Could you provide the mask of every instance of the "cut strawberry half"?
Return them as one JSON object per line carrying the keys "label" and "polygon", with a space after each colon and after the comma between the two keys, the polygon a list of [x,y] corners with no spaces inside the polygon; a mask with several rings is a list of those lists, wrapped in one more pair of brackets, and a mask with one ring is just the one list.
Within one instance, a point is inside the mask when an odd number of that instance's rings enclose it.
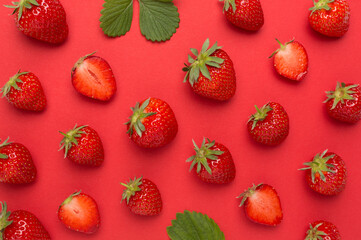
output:
{"label": "cut strawberry half", "polygon": [[80,93],[91,98],[94,98],[103,101],[107,101],[113,96],[116,91],[116,84],[114,76],[111,68],[109,64],[102,58],[97,56],[93,56],[94,52],[83,57],[78,60],[74,66],[72,70],[72,83],[75,89]]}

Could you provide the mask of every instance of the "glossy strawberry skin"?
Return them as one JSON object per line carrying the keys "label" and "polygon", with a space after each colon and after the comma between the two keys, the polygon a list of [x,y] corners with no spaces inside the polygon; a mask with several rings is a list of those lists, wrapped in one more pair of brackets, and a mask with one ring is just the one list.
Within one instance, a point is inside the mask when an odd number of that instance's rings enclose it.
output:
{"label": "glossy strawberry skin", "polygon": [[264,17],[262,8],[259,0],[235,0],[236,9],[235,13],[231,6],[225,12],[226,17],[231,23],[240,28],[251,31],[257,31],[263,26],[264,22]]}
{"label": "glossy strawberry skin", "polygon": [[220,69],[215,67],[206,65],[209,71],[211,78],[211,80],[208,79],[200,72],[198,80],[194,83],[192,88],[194,92],[202,96],[212,99],[222,101],[228,100],[234,96],[236,89],[236,77],[235,72],[232,61],[226,52],[221,49],[218,49],[210,56],[222,58],[224,61],[221,65]]}
{"label": "glossy strawberry skin", "polygon": [[210,183],[223,184],[228,183],[234,180],[236,173],[235,165],[231,154],[229,150],[222,144],[216,142],[214,146],[209,149],[217,151],[222,151],[224,154],[217,156],[217,160],[211,160],[207,159],[208,164],[213,174],[209,174],[203,166],[198,174],[197,172],[198,177],[203,181]]}
{"label": "glossy strawberry skin", "polygon": [[32,9],[24,9],[22,16],[18,22],[18,12],[14,13],[16,25],[21,32],[30,37],[43,41],[55,44],[61,43],[65,41],[68,35],[68,26],[66,20],[66,14],[64,9],[60,1],[56,0],[37,0],[39,6],[32,5]]}
{"label": "glossy strawberry skin", "polygon": [[8,159],[0,159],[0,182],[4,183],[19,184],[31,183],[36,179],[37,171],[32,159],[31,155],[28,149],[23,145],[19,143],[9,143],[11,144],[1,147],[0,148],[0,153],[8,156]]}
{"label": "glossy strawberry skin", "polygon": [[97,132],[92,128],[88,126],[80,129],[86,133],[80,135],[82,136],[76,139],[79,145],[73,145],[70,149],[68,153],[67,158],[77,164],[96,167],[101,165],[104,160],[104,151],[102,142]]}
{"label": "glossy strawberry skin", "polygon": [[347,178],[347,172],[345,164],[341,157],[336,154],[331,152],[326,152],[325,157],[335,154],[335,156],[326,162],[329,164],[332,164],[334,167],[330,169],[336,172],[335,173],[329,172],[323,172],[326,178],[326,182],[322,180],[319,173],[315,173],[315,180],[313,184],[312,177],[311,170],[306,170],[306,180],[311,189],[321,194],[326,195],[336,195],[343,191],[345,187]]}
{"label": "glossy strawberry skin", "polygon": [[[361,118],[361,91],[360,86],[349,89],[355,92],[349,95],[353,98],[354,98],[353,100],[345,99],[344,98],[344,103],[340,102],[338,103],[334,109],[332,109],[333,104],[335,100],[330,100],[325,103],[328,114],[335,119],[336,119],[343,122],[354,123],[358,122]],[[346,84],[346,86],[349,86],[354,84]]]}
{"label": "glossy strawberry skin", "polygon": [[253,121],[249,121],[247,124],[247,128],[250,135],[255,141],[263,144],[272,146],[277,145],[284,141],[288,135],[289,131],[289,120],[287,112],[284,109],[279,103],[271,102],[267,104],[272,108],[272,109],[264,120],[258,121],[254,129],[252,130]]}
{"label": "glossy strawberry skin", "polygon": [[49,234],[41,223],[35,215],[27,211],[23,210],[12,211],[8,220],[14,222],[7,227],[5,229],[3,233],[3,239],[6,240],[51,240]]}
{"label": "glossy strawberry skin", "polygon": [[156,185],[151,181],[147,179],[143,178],[142,183],[139,187],[142,190],[135,192],[135,196],[133,196],[129,199],[129,203],[127,203],[128,208],[134,213],[139,215],[150,216],[158,215],[161,212],[163,203],[162,202],[161,196],[159,191]]}
{"label": "glossy strawberry skin", "polygon": [[[138,146],[146,148],[154,148],[161,147],[171,142],[175,137],[178,131],[178,124],[175,116],[173,111],[169,105],[164,101],[160,99],[154,98],[150,98],[149,105],[145,109],[146,113],[154,112],[157,114],[142,119],[142,122],[145,127],[145,131],[143,132],[141,137],[134,130],[130,137]],[[129,131],[129,124],[127,128]],[[145,101],[144,100],[141,104]]]}
{"label": "glossy strawberry skin", "polygon": [[327,5],[332,9],[328,10],[323,9],[314,11],[309,17],[309,22],[312,28],[316,31],[324,35],[331,37],[340,37],[344,35],[348,31],[349,27],[350,12],[350,8],[347,0],[336,0],[333,2]]}
{"label": "glossy strawberry skin", "polygon": [[45,109],[47,103],[45,95],[41,84],[37,76],[30,72],[21,76],[17,77],[23,82],[18,82],[17,85],[21,90],[18,90],[13,87],[11,87],[10,91],[6,95],[7,100],[11,103],[17,108],[32,111],[41,111]]}

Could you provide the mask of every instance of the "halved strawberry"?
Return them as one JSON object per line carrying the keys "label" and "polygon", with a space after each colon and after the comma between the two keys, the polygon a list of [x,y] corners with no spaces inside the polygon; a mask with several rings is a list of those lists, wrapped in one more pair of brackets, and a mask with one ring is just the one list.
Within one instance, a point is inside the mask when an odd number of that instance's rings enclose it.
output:
{"label": "halved strawberry", "polygon": [[80,93],[91,98],[94,98],[103,101],[107,101],[113,96],[116,91],[116,84],[114,76],[111,68],[107,61],[102,58],[97,56],[93,56],[94,52],[80,58],[73,67],[71,75],[72,79],[72,83],[75,89]]}
{"label": "halved strawberry", "polygon": [[279,197],[276,191],[272,186],[265,184],[252,185],[253,186],[241,194],[238,198],[242,198],[240,206],[244,205],[245,209],[245,212],[249,219],[257,223],[273,226],[277,225],[281,222],[283,218],[283,214]]}
{"label": "halved strawberry", "polygon": [[93,233],[99,228],[100,224],[100,216],[96,201],[90,196],[79,191],[70,195],[60,206],[58,210],[58,217],[60,221],[64,223],[66,227],[72,230],[89,234]]}

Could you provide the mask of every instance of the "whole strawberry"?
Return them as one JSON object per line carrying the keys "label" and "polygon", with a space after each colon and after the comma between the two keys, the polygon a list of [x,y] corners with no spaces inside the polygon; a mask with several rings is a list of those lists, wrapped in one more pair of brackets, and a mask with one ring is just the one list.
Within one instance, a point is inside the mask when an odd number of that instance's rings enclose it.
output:
{"label": "whole strawberry", "polygon": [[280,48],[275,51],[269,58],[274,57],[274,67],[278,74],[291,80],[299,81],[303,79],[306,75],[308,70],[308,56],[306,51],[302,44],[296,41],[292,40],[284,44],[283,44],[277,39],[275,40],[280,44]]}
{"label": "whole strawberry", "polygon": [[321,194],[326,195],[336,195],[340,193],[344,189],[346,184],[347,174],[345,164],[341,157],[331,152],[327,152],[327,150],[320,154],[316,154],[312,161],[304,163],[307,167],[299,170],[306,170],[306,179],[309,186],[315,191]]}
{"label": "whole strawberry", "polygon": [[80,58],[75,64],[73,68],[71,73],[72,83],[75,89],[80,93],[85,96],[96,99],[102,101],[106,101],[110,100],[115,93],[117,89],[115,80],[112,69],[106,60],[98,56],[94,56],[95,52],[84,56]]}
{"label": "whole strawberry", "polygon": [[33,111],[42,111],[46,106],[46,98],[43,89],[39,80],[37,76],[30,72],[20,72],[20,70],[17,74],[10,78],[10,79],[1,90],[2,94],[2,97],[6,97],[8,101],[18,108],[21,109]]}
{"label": "whole strawberry", "polygon": [[2,183],[21,184],[30,183],[34,181],[37,175],[37,171],[32,159],[31,155],[28,149],[24,145],[17,143],[8,142],[8,137],[4,142],[0,144],[0,182]]}
{"label": "whole strawberry", "polygon": [[200,149],[193,140],[194,148],[197,154],[187,159],[187,162],[192,162],[190,169],[190,172],[196,164],[197,165],[196,172],[199,178],[203,181],[210,183],[215,183],[219,184],[228,183],[234,180],[236,172],[235,166],[231,154],[227,148],[223,145],[214,141],[207,140],[207,144],[205,138],[204,138]]}
{"label": "whole strawberry", "polygon": [[287,114],[283,107],[278,103],[273,102],[269,102],[260,109],[256,105],[255,107],[257,111],[255,114],[251,116],[247,124],[247,128],[250,135],[254,140],[260,143],[267,145],[277,145],[284,141],[287,136],[289,132],[289,119]]}
{"label": "whole strawberry", "polygon": [[11,2],[15,5],[5,5],[6,7],[14,9],[13,14],[15,14],[15,22],[18,29],[26,35],[33,38],[43,41],[51,43],[56,44],[64,42],[68,35],[68,26],[66,20],[66,14],[64,9],[59,0],[22,0],[18,2]]}
{"label": "whole strawberry", "polygon": [[236,89],[236,78],[232,60],[230,58],[227,53],[217,46],[217,41],[212,47],[208,49],[209,45],[209,38],[203,44],[200,54],[197,50],[192,48],[191,51],[196,57],[194,60],[189,54],[188,59],[190,65],[185,64],[183,71],[187,72],[184,79],[184,83],[188,80],[194,92],[202,96],[216,100],[222,101],[227,100],[234,96]]}
{"label": "whole strawberry", "polygon": [[350,8],[347,0],[320,0],[317,2],[314,1],[314,7],[310,8],[311,13],[309,16],[309,22],[312,28],[316,31],[324,35],[331,37],[340,37],[344,35],[348,31],[349,27],[350,12]]}
{"label": "whole strawberry", "polygon": [[64,157],[76,163],[81,165],[94,166],[99,166],[103,163],[104,159],[104,151],[101,139],[95,130],[88,126],[83,125],[78,128],[76,124],[72,130],[70,130],[66,133],[60,132],[64,137],[60,143],[60,149],[58,150],[64,149],[65,154]]}
{"label": "whole strawberry", "polygon": [[343,122],[354,123],[358,122],[361,118],[361,90],[358,84],[347,84],[338,82],[335,91],[326,91],[327,97],[325,101],[328,114],[332,117]]}
{"label": "whole strawberry", "polygon": [[333,223],[326,221],[322,220],[318,220],[310,224],[310,227],[307,233],[305,240],[341,240],[341,237],[339,232],[337,228]]}
{"label": "whole strawberry", "polygon": [[138,178],[135,177],[133,181],[131,178],[127,184],[121,183],[121,185],[127,188],[123,192],[122,196],[122,200],[126,199],[126,203],[129,209],[134,213],[140,215],[150,216],[157,215],[161,212],[162,208],[162,201],[160,193],[156,185],[151,181],[142,177]]}
{"label": "whole strawberry", "polygon": [[240,28],[246,30],[252,31],[256,31],[260,29],[264,24],[264,20],[263,11],[259,0],[219,0],[224,1],[224,5],[223,10],[225,13],[226,17],[231,23]]}
{"label": "whole strawberry", "polygon": [[94,199],[90,196],[86,194],[79,191],[72,194],[61,204],[58,210],[58,217],[61,222],[68,228],[75,231],[91,234],[97,231],[100,225],[100,216],[97,204]]}
{"label": "whole strawberry", "polygon": [[275,189],[270,185],[260,183],[262,184],[254,185],[237,197],[242,199],[240,206],[244,205],[245,212],[248,218],[254,222],[266,225],[273,226],[280,224],[283,218],[283,214],[279,197]]}
{"label": "whole strawberry", "polygon": [[5,240],[51,240],[49,234],[41,223],[35,215],[27,211],[23,210],[18,210],[11,212],[7,211],[7,206],[6,202],[0,202],[2,210],[0,214],[0,239]]}
{"label": "whole strawberry", "polygon": [[169,105],[164,101],[160,99],[154,98],[149,98],[140,103],[136,103],[135,107],[130,109],[134,112],[129,118],[130,120],[126,123],[128,131],[127,132],[132,140],[139,146],[146,148],[155,148],[163,146],[167,144],[172,141],[175,137],[178,131],[178,126],[177,121],[173,112]]}

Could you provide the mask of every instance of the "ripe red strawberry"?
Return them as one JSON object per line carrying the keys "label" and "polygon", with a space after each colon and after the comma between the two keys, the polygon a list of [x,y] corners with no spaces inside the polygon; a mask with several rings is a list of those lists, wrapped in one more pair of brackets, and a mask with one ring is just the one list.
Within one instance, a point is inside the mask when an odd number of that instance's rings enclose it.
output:
{"label": "ripe red strawberry", "polygon": [[264,20],[263,11],[259,0],[219,0],[224,1],[224,5],[223,10],[225,13],[226,17],[231,23],[240,28],[251,31],[256,31],[260,29],[264,24]]}
{"label": "ripe red strawberry", "polygon": [[306,236],[305,240],[341,240],[341,237],[339,232],[337,228],[334,224],[327,221],[321,220],[314,222],[310,224],[310,228],[307,232],[307,236]]}
{"label": "ripe red strawberry", "polygon": [[123,192],[122,196],[122,200],[126,199],[126,203],[129,209],[134,213],[139,215],[150,216],[157,215],[161,212],[162,208],[162,201],[160,193],[156,185],[151,181],[142,177],[138,178],[135,177],[133,181],[131,178],[127,184],[121,183],[121,185],[127,188]]}
{"label": "ripe red strawberry", "polygon": [[265,184],[259,184],[258,186],[254,185],[250,188],[241,194],[238,198],[242,198],[240,206],[244,205],[245,212],[248,218],[253,221],[257,223],[273,226],[280,224],[283,218],[283,214],[279,197],[276,191],[272,186]]}
{"label": "ripe red strawberry", "polygon": [[164,101],[160,99],[154,98],[149,98],[139,104],[138,101],[135,107],[130,109],[134,112],[129,118],[130,120],[126,123],[128,131],[127,132],[132,140],[139,146],[146,148],[155,148],[163,146],[167,144],[172,141],[175,137],[178,131],[178,125],[174,114],[172,110],[168,104]]}
{"label": "ripe red strawberry", "polygon": [[42,111],[46,106],[46,98],[43,89],[39,80],[33,73],[29,72],[19,72],[11,78],[5,85],[2,89],[3,96],[1,97],[6,97],[10,103],[11,103],[16,107],[20,109],[28,110],[33,111]]}
{"label": "ripe red strawberry", "polygon": [[71,76],[72,78],[72,83],[75,89],[80,93],[88,97],[97,99],[103,101],[107,101],[115,94],[116,90],[116,82],[111,68],[107,61],[102,58],[97,56],[92,56],[95,52],[84,56],[80,58],[75,64],[72,70]]}
{"label": "ripe red strawberry", "polygon": [[312,161],[304,163],[307,167],[299,170],[306,170],[306,179],[309,186],[315,191],[321,194],[326,195],[335,195],[340,193],[345,187],[347,177],[347,173],[346,169],[345,164],[341,157],[331,152],[327,152],[326,149],[322,154],[318,154],[314,157]]}
{"label": "ripe red strawberry", "polygon": [[350,8],[347,0],[320,0],[317,2],[314,1],[314,6],[308,10],[312,11],[309,17],[309,22],[312,28],[318,32],[324,35],[331,37],[340,37],[344,35],[348,30],[349,26],[350,12]]}
{"label": "ripe red strawberry", "polygon": [[217,41],[212,47],[208,49],[209,45],[209,38],[203,44],[200,54],[196,49],[191,48],[191,52],[197,57],[194,59],[188,54],[188,58],[190,65],[185,64],[183,71],[187,72],[184,79],[184,83],[188,80],[194,92],[202,96],[221,101],[228,100],[235,94],[236,88],[236,78],[232,60],[230,58],[227,53],[217,46]]}
{"label": "ripe red strawberry", "polygon": [[328,114],[332,117],[338,120],[345,122],[354,123],[358,122],[361,118],[361,90],[358,84],[347,84],[338,82],[335,91],[326,91],[327,96],[327,100],[325,101]]}
{"label": "ripe red strawberry", "polygon": [[296,41],[292,40],[287,42],[283,45],[278,39],[275,40],[280,44],[280,48],[275,51],[269,58],[272,58],[274,55],[274,67],[278,74],[282,76],[292,80],[299,81],[303,79],[306,75],[308,70],[308,56],[306,51],[302,44]]}
{"label": "ripe red strawberry", "polygon": [[68,228],[72,230],[89,234],[96,232],[100,225],[100,216],[97,204],[94,199],[90,196],[79,191],[70,195],[60,206],[58,210],[58,217],[61,222]]}
{"label": "ripe red strawberry", "polygon": [[8,142],[8,137],[4,142],[0,144],[0,182],[5,183],[19,184],[30,183],[34,181],[37,175],[37,171],[32,159],[31,155],[28,149],[24,145],[17,143]]}
{"label": "ripe red strawberry", "polygon": [[23,210],[18,210],[11,212],[7,211],[7,206],[6,202],[0,203],[2,210],[0,214],[0,239],[5,240],[51,240],[49,234],[41,223],[35,215],[27,211]]}
{"label": "ripe red strawberry", "polygon": [[273,102],[269,102],[260,109],[256,106],[255,107],[257,111],[254,115],[251,116],[249,120],[247,125],[248,131],[251,137],[256,141],[263,144],[270,145],[277,145],[281,143],[288,136],[289,130],[289,119],[287,114],[283,107],[278,103]]}
{"label": "ripe red strawberry", "polygon": [[15,20],[18,29],[26,35],[33,38],[43,41],[56,44],[64,42],[68,35],[68,26],[66,20],[66,14],[64,9],[59,0],[22,0],[18,2],[11,2],[15,5],[4,5],[9,8],[14,8]]}
{"label": "ripe red strawberry", "polygon": [[99,166],[103,163],[104,159],[104,151],[101,139],[95,130],[85,125],[79,127],[75,126],[72,130],[70,130],[66,133],[60,132],[64,137],[60,143],[60,150],[64,149],[65,154],[64,158],[67,158],[72,161],[78,164],[90,166]]}
{"label": "ripe red strawberry", "polygon": [[207,139],[208,143],[204,138],[200,149],[193,140],[194,148],[197,154],[187,159],[187,162],[192,162],[190,169],[190,172],[196,164],[197,166],[196,173],[201,180],[210,183],[215,183],[219,184],[228,183],[234,180],[236,172],[235,166],[231,154],[227,148],[223,145],[214,141]]}

